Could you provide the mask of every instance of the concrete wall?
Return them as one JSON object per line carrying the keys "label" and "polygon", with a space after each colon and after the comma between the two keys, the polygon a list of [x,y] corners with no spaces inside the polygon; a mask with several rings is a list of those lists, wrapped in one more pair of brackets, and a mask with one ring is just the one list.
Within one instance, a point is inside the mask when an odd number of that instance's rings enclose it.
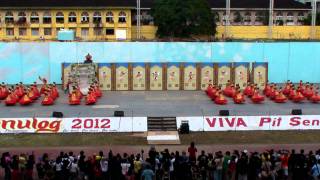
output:
{"label": "concrete wall", "polygon": [[302,80],[312,82],[320,82],[320,43],[314,42],[298,42],[268,43],[228,42],[206,43],[190,43],[180,42],[176,43],[162,42],[86,42],[79,43],[73,42],[57,42],[35,43],[0,43],[0,81],[4,81],[8,83],[15,83],[22,81],[25,83],[31,83],[37,79],[39,75],[45,77],[51,82],[56,82],[61,83],[61,62],[82,62],[87,53],[92,54],[94,62],[269,62],[269,81],[280,83],[289,79],[296,82]]}

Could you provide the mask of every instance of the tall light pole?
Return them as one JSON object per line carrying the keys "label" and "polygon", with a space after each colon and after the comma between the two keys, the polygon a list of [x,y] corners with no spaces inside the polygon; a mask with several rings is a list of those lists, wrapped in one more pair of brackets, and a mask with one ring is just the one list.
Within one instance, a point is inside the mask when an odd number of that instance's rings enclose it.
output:
{"label": "tall light pole", "polygon": [[316,37],[316,24],[317,8],[317,0],[312,0],[312,14],[311,29],[311,39],[315,39]]}
{"label": "tall light pole", "polygon": [[229,33],[230,19],[230,5],[231,7],[230,2],[230,0],[226,0],[226,15],[225,19],[226,17],[225,22],[226,20],[225,25],[225,33],[227,39],[229,37]]}
{"label": "tall light pole", "polygon": [[269,9],[269,16],[268,31],[268,38],[271,39],[272,39],[272,37],[273,31],[272,33],[273,27],[273,23],[274,25],[273,20],[274,15],[273,17],[274,12],[273,14],[274,10],[274,0],[270,0]]}
{"label": "tall light pole", "polygon": [[141,37],[141,8],[140,4],[141,6],[140,0],[137,0],[136,15],[136,21],[137,19],[136,26],[137,26],[136,31],[137,31],[136,34],[137,34],[136,36],[138,37],[135,37],[139,40]]}

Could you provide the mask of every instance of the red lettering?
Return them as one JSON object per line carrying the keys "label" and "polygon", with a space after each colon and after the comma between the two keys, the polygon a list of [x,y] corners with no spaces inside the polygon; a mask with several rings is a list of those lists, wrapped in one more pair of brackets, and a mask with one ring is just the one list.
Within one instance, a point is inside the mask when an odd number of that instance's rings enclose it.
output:
{"label": "red lettering", "polygon": [[209,127],[215,127],[216,119],[217,118],[213,118],[211,121],[210,118],[206,118],[207,124],[208,122]]}
{"label": "red lettering", "polygon": [[293,126],[297,126],[301,124],[300,123],[301,118],[299,117],[293,117],[289,119],[291,120],[290,121],[289,125]]}
{"label": "red lettering", "polygon": [[10,127],[9,125],[10,129],[15,129],[15,121],[13,120],[2,120],[1,123],[2,129],[7,129],[7,124],[10,123]]}
{"label": "red lettering", "polygon": [[260,121],[259,126],[260,127],[264,126],[264,123],[270,123],[271,122],[271,118],[266,117],[262,117]]}
{"label": "red lettering", "polygon": [[305,126],[309,126],[310,124],[310,120],[303,120],[302,124]]}
{"label": "red lettering", "polygon": [[314,125],[319,126],[320,122],[319,120],[312,120],[312,125],[314,126],[316,126]]}
{"label": "red lettering", "polygon": [[245,122],[242,118],[238,118],[237,123],[237,127],[241,126],[246,127],[247,127],[246,123]]}
{"label": "red lettering", "polygon": [[[231,123],[228,118],[225,118],[225,120],[229,126],[230,127],[234,127],[234,124],[236,119],[234,116],[231,120]],[[222,127],[223,127],[223,126],[222,125]]]}

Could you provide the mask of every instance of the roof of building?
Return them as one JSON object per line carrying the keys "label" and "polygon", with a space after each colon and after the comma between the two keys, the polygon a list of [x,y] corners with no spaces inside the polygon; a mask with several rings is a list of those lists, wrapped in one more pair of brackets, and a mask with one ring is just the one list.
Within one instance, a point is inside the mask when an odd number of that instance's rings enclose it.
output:
{"label": "roof of building", "polygon": [[[136,7],[136,0],[0,0],[0,7],[17,7],[15,8],[31,7],[35,8],[40,7]],[[269,0],[231,0],[231,8],[269,8]],[[311,9],[311,7],[307,5],[294,0],[275,0],[274,5],[274,9]],[[212,8],[225,8],[226,4],[226,0],[208,0],[208,1]],[[151,8],[155,0],[141,0],[141,8]]]}

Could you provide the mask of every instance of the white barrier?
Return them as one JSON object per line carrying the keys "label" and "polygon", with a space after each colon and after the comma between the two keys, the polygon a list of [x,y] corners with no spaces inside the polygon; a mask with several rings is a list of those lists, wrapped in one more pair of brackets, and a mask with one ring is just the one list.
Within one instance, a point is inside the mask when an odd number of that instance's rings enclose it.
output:
{"label": "white barrier", "polygon": [[192,131],[239,131],[262,130],[303,130],[320,129],[320,115],[304,115],[298,116],[294,115],[290,116],[282,115],[284,116],[278,115],[280,116],[208,116],[200,117],[202,116],[196,117],[177,117],[177,127],[179,128],[182,121],[188,121],[189,125],[189,129]]}
{"label": "white barrier", "polygon": [[95,132],[147,132],[147,117],[82,117],[80,118],[0,118],[0,133],[61,133],[84,132],[92,133]]}

